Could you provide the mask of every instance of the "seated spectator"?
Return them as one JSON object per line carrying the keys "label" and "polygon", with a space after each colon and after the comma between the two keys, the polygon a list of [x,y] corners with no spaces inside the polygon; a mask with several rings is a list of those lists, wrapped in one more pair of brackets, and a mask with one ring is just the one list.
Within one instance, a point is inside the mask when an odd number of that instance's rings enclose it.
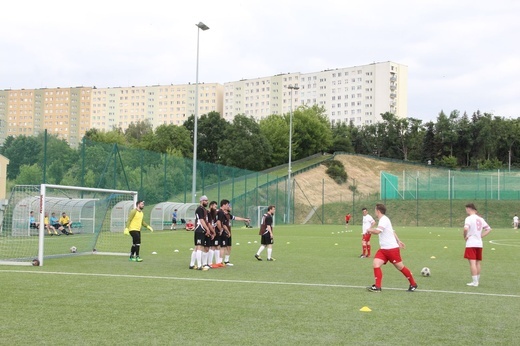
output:
{"label": "seated spectator", "polygon": [[29,224],[30,228],[37,229],[39,229],[40,222],[36,222],[33,211],[30,211]]}
{"label": "seated spectator", "polygon": [[188,220],[188,222],[187,222],[185,227],[187,231],[193,231],[195,230],[195,226],[193,222],[191,221],[193,220]]}
{"label": "seated spectator", "polygon": [[[50,220],[50,224],[54,229],[64,233],[64,229],[62,225],[59,223],[59,219],[56,216],[54,212],[52,212],[51,215]],[[61,235],[59,232],[58,235]]]}
{"label": "seated spectator", "polygon": [[47,230],[49,235],[59,235],[59,234],[56,230],[56,228],[51,225],[49,219],[48,213],[45,213],[44,221],[44,225]]}
{"label": "seated spectator", "polygon": [[63,233],[67,235],[72,235],[71,226],[71,221],[70,219],[65,212],[63,212],[61,218],[60,216],[59,222],[63,229],[62,232]]}

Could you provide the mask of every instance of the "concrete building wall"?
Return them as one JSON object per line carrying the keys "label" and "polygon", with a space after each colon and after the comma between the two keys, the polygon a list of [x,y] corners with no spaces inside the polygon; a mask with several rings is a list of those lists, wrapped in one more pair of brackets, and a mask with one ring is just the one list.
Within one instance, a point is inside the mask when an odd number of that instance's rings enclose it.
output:
{"label": "concrete building wall", "polygon": [[[106,88],[93,90],[91,127],[105,131],[110,131],[115,127],[125,130],[132,123],[147,121],[155,128],[164,124],[182,125],[190,115],[195,114],[195,84],[183,84],[182,85],[131,87]],[[199,115],[214,111],[222,113],[222,103],[223,86],[217,83],[205,84],[200,83],[199,88]]]}
{"label": "concrete building wall", "polygon": [[90,125],[90,88],[54,88],[10,90],[0,92],[0,142],[4,142],[7,136],[17,136],[21,135],[30,136],[37,135],[47,130],[49,134],[55,135],[59,138],[65,140],[72,146],[77,146],[80,142],[83,135]]}
{"label": "concrete building wall", "polygon": [[0,90],[0,145],[3,145],[5,139],[8,135],[8,125],[7,121],[8,115],[7,117],[8,103],[8,91],[4,90]]}
{"label": "concrete building wall", "polygon": [[[382,113],[391,112],[400,117],[407,117],[407,67],[393,62],[384,62],[373,64],[306,73],[292,73],[226,83],[224,85],[224,118],[231,121],[236,114],[245,114],[259,120],[271,114],[285,114],[290,112],[292,96],[293,109],[300,105],[318,105],[324,107],[327,115],[332,123],[345,122],[360,126],[380,121]],[[299,89],[291,91],[287,88],[291,85],[298,85]]]}
{"label": "concrete building wall", "polygon": [[9,164],[9,160],[5,157],[1,155],[0,156],[0,200],[6,199],[7,193],[6,189],[7,181],[7,165]]}

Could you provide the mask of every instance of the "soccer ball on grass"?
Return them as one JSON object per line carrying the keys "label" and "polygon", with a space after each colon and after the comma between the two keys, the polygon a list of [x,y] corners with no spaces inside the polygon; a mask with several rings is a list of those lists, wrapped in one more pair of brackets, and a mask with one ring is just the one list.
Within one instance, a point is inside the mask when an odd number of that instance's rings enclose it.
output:
{"label": "soccer ball on grass", "polygon": [[72,253],[76,253],[77,252],[77,248],[74,246],[73,245],[70,249],[71,254]]}
{"label": "soccer ball on grass", "polygon": [[429,277],[431,274],[430,269],[428,267],[424,267],[423,269],[422,267],[421,274],[421,275],[425,277]]}

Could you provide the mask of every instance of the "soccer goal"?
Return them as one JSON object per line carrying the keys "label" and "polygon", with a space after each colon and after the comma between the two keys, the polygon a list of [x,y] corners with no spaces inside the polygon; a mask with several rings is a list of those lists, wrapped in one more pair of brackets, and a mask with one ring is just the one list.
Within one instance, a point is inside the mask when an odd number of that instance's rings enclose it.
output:
{"label": "soccer goal", "polygon": [[[42,266],[45,259],[70,255],[87,254],[119,254],[126,253],[128,242],[122,235],[128,213],[134,207],[137,200],[137,191],[128,191],[44,184],[40,185],[21,185],[13,187],[5,210],[0,235],[0,264],[25,265],[33,265],[33,260],[37,259]],[[60,217],[69,217],[69,227],[59,227]]]}
{"label": "soccer goal", "polygon": [[248,215],[251,220],[251,225],[260,228],[261,222],[262,222],[262,218],[265,213],[267,213],[268,207],[269,206],[253,206],[248,208]]}

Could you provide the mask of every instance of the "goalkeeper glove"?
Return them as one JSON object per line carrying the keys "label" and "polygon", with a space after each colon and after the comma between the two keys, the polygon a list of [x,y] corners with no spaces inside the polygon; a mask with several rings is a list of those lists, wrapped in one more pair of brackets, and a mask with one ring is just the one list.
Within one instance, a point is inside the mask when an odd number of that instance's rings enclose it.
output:
{"label": "goalkeeper glove", "polygon": [[124,230],[124,235],[129,235],[130,233],[129,234],[129,230],[130,229],[126,228]]}
{"label": "goalkeeper glove", "polygon": [[149,230],[152,232],[153,232],[153,228],[152,227],[148,225],[147,228]]}

